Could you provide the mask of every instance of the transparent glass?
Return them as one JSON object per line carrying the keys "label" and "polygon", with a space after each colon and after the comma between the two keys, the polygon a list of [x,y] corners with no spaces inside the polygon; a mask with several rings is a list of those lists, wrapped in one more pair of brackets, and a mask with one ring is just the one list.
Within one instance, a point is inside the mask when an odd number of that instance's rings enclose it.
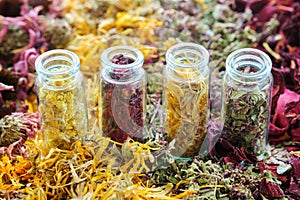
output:
{"label": "transparent glass", "polygon": [[266,147],[269,123],[271,100],[271,92],[273,81],[271,70],[272,64],[270,59],[267,54],[259,50],[250,48],[245,48],[233,52],[228,57],[226,61],[226,72],[223,80],[222,103],[222,120],[224,123],[224,127],[222,137],[224,138],[234,145],[240,147],[244,147],[246,151],[255,155],[261,154]]}
{"label": "transparent glass", "polygon": [[142,53],[138,50],[132,47],[126,46],[115,46],[105,50],[100,57],[102,68],[99,77],[100,82],[99,103],[99,119],[100,129],[104,135],[111,138],[112,140],[123,143],[127,138],[131,138],[140,142],[144,141],[146,109],[145,111],[146,103],[146,80],[145,71],[142,66],[143,66],[144,58]]}
{"label": "transparent glass", "polygon": [[176,156],[190,157],[198,154],[207,131],[207,121],[209,114],[209,66],[208,68],[209,55],[208,51],[202,46],[194,43],[180,43],[171,47],[166,54],[166,60],[167,64],[164,73],[164,90],[163,94],[165,111],[165,131],[167,139],[170,142],[174,141],[175,148],[172,153]]}
{"label": "transparent glass", "polygon": [[35,66],[37,73],[35,84],[38,101],[38,110],[40,115],[42,126],[42,131],[44,146],[44,153],[46,153],[52,148],[69,149],[72,143],[81,139],[87,133],[88,129],[87,106],[86,107],[84,80],[80,70],[80,61],[76,54],[67,50],[51,50],[40,55],[35,62]]}

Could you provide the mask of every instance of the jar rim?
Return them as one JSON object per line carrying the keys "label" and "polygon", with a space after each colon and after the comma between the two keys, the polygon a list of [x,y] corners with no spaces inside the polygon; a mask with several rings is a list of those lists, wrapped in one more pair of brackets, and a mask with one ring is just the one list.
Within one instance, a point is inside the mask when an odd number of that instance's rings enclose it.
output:
{"label": "jar rim", "polygon": [[[178,67],[187,68],[193,68],[205,65],[207,65],[209,60],[209,53],[206,48],[199,44],[194,43],[190,42],[182,42],[177,44],[176,44],[169,48],[166,53],[166,60],[171,64]],[[184,48],[186,53],[190,53],[199,54],[200,52],[201,56],[200,58],[197,62],[191,63],[185,64],[187,63],[181,63],[177,61],[175,56],[174,55],[175,52],[180,50],[182,49]]]}
{"label": "jar rim", "polygon": [[[73,52],[65,49],[52,49],[54,50],[50,50],[43,53],[39,56],[38,57],[35,62],[35,67],[37,72],[42,74],[51,76],[54,75],[58,75],[71,74],[75,72],[79,71],[80,65],[80,60],[78,56]],[[48,69],[44,67],[44,62],[49,60],[51,61],[55,59],[61,59],[61,61],[66,61],[71,63],[70,67],[65,69],[65,70],[56,71],[46,70]]]}
{"label": "jar rim", "polygon": [[[272,66],[272,62],[269,56],[264,52],[258,49],[252,48],[243,48],[234,51],[230,54],[229,55],[226,60],[226,71],[227,71],[234,76],[241,77],[253,80],[267,77],[271,71]],[[248,61],[244,61],[246,66],[247,65],[252,66],[252,65],[258,69],[258,71],[257,72],[249,73],[244,73],[238,70],[237,61],[243,61],[240,56],[243,56],[248,59]],[[254,63],[254,59],[258,59],[260,60],[255,60],[261,65],[258,65]],[[237,59],[240,58],[240,60]],[[250,61],[253,60],[253,62]]]}
{"label": "jar rim", "polygon": [[[110,67],[118,69],[123,68],[132,69],[138,67],[143,64],[144,60],[144,56],[143,55],[138,49],[131,46],[113,46],[108,48],[103,51],[100,57],[100,61],[104,68],[105,67],[108,65]],[[134,62],[127,64],[122,65],[113,63],[108,56],[114,52],[115,51],[119,51],[120,54],[123,54],[127,55],[130,53],[135,54]],[[122,50],[126,52],[124,52],[122,53]],[[116,55],[118,54],[114,54],[112,55]],[[128,54],[125,53],[128,52]]]}

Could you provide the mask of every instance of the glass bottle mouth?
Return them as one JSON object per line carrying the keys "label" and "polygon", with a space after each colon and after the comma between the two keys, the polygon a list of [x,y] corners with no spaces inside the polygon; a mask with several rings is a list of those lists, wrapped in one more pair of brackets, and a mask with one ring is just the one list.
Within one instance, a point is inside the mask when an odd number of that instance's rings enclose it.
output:
{"label": "glass bottle mouth", "polygon": [[43,76],[43,78],[50,79],[52,78],[61,80],[66,79],[71,76],[75,76],[75,75],[80,69],[80,61],[77,55],[74,53],[68,50],[60,49],[56,49],[54,50],[50,50],[42,54],[37,58],[35,62],[35,66],[37,73]]}
{"label": "glass bottle mouth", "polygon": [[201,45],[193,43],[185,42],[184,43],[180,43],[175,45],[168,49],[166,53],[166,57],[167,65],[175,70],[178,70],[178,68],[187,69],[198,68],[202,70],[202,66],[204,66],[208,65],[209,58],[209,54],[207,50]]}
{"label": "glass bottle mouth", "polygon": [[[144,57],[142,53],[137,49],[133,47],[127,46],[113,46],[104,50],[102,54],[101,53],[100,61],[103,67],[108,67],[112,69],[123,69],[132,70],[142,66],[144,61]],[[112,62],[112,60],[116,55],[120,55],[121,53],[123,56],[134,60],[132,63],[126,64],[117,64]],[[119,72],[122,73],[122,70]]]}
{"label": "glass bottle mouth", "polygon": [[260,50],[252,48],[243,48],[233,52],[227,57],[226,62],[226,70],[231,78],[238,82],[251,84],[263,81],[271,73],[272,62],[270,58],[267,54]]}

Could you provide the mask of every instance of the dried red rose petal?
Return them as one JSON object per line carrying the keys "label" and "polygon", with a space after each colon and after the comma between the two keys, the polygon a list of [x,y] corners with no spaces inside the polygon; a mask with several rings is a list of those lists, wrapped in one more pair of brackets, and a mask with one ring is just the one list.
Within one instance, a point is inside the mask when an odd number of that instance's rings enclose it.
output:
{"label": "dried red rose petal", "polygon": [[257,22],[266,22],[270,20],[274,15],[276,11],[276,8],[274,6],[270,5],[267,5],[263,7],[264,8],[260,10],[257,14],[255,18],[256,21],[257,19]]}
{"label": "dried red rose petal", "polygon": [[270,199],[271,198],[279,198],[283,196],[284,194],[282,190],[279,186],[272,182],[267,182],[266,178],[263,178],[260,184],[260,191],[262,195],[266,198]]}
{"label": "dried red rose petal", "polygon": [[292,165],[295,175],[295,176],[298,182],[299,180],[300,182],[300,157],[297,157],[293,156],[292,158],[291,156],[290,163]]}
{"label": "dried red rose petal", "polygon": [[300,195],[300,185],[298,184],[297,184],[296,180],[292,177],[290,182],[290,186],[288,190],[287,191],[291,194],[295,195],[299,197]]}
{"label": "dried red rose petal", "polygon": [[291,177],[290,184],[288,191],[290,193],[294,195],[300,196],[300,157],[294,156],[292,156],[289,161],[293,168],[293,172],[294,176]]}
{"label": "dried red rose petal", "polygon": [[284,174],[282,175],[277,173],[277,166],[278,168],[279,164],[272,164],[274,163],[269,164],[269,163],[267,164],[263,162],[260,162],[257,164],[260,171],[262,173],[266,170],[268,170],[272,172],[277,178],[279,180],[283,182],[284,183],[286,183],[288,180],[290,176],[288,175],[290,174]]}
{"label": "dried red rose petal", "polygon": [[[275,111],[277,104],[278,99],[281,94],[283,94],[286,87],[284,77],[280,70],[277,69],[273,67],[272,69],[272,73],[274,81],[273,85],[272,94],[272,109],[270,110]],[[273,112],[271,113],[274,114]]]}
{"label": "dried red rose petal", "polygon": [[[270,124],[269,137],[269,141],[272,143],[276,143],[281,142],[287,139],[289,139],[289,136],[292,136],[291,131],[293,130],[286,114],[285,115],[286,109],[291,110],[289,106],[286,106],[293,102],[299,102],[300,100],[300,94],[298,94],[288,89],[285,89],[283,94],[280,95],[278,99],[277,104],[275,111],[275,113],[271,120]],[[279,137],[281,137],[281,140],[278,140]],[[286,133],[290,134],[288,136]]]}
{"label": "dried red rose petal", "polygon": [[291,102],[286,105],[286,107],[285,114],[288,119],[289,123],[296,126],[300,124],[300,101],[293,101],[295,102]]}
{"label": "dried red rose petal", "polygon": [[[113,81],[107,81],[103,78],[101,89],[102,87],[102,115],[101,126],[103,131],[105,135],[118,142],[123,143],[127,138],[131,138],[137,141],[142,142],[142,138],[140,134],[144,126],[143,116],[144,110],[143,105],[144,91],[142,87],[135,83],[133,84],[117,84]],[[131,68],[123,67],[111,69],[108,73],[111,79],[116,80],[116,82],[120,81],[129,80],[135,76],[134,72]],[[117,54],[109,61],[117,65],[128,65],[134,63],[135,59],[129,57],[122,54]]]}
{"label": "dried red rose petal", "polygon": [[[300,2],[293,4],[293,7],[291,7],[294,12],[289,14],[291,15],[289,19],[285,21],[282,25],[282,30],[284,34],[289,45],[299,47],[300,45],[299,35],[300,27],[300,17],[299,13],[300,9]],[[298,37],[296,36],[297,34],[298,36]]]}
{"label": "dried red rose petal", "polygon": [[228,141],[222,138],[221,137],[215,146],[214,150],[216,154],[222,157],[224,157],[224,161],[227,163],[232,163],[236,164],[245,163],[255,163],[256,161],[256,157],[247,153],[243,147],[242,148],[238,148],[229,143]]}

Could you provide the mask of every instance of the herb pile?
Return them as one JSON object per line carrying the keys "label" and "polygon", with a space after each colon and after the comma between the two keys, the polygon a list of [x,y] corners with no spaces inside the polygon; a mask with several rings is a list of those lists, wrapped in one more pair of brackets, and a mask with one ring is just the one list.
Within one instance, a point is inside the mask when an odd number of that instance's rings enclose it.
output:
{"label": "herb pile", "polygon": [[[16,0],[12,1],[2,0],[0,4],[0,176],[0,197],[6,199],[154,199],[300,199],[300,116],[300,43],[299,36],[300,2],[296,0],[287,1],[255,0],[251,1],[233,0],[146,1],[128,0],[121,1],[73,0],[29,1]],[[143,144],[130,140],[121,145],[97,134],[90,134],[83,143],[73,143],[69,150],[52,149],[43,161],[39,158],[41,145],[38,116],[36,110],[35,92],[33,85],[35,75],[34,61],[42,52],[55,48],[64,48],[74,51],[80,57],[87,84],[87,99],[89,106],[90,133],[98,133],[97,115],[97,81],[93,81],[100,68],[99,57],[102,51],[108,47],[119,44],[134,46],[144,54],[148,80],[147,91],[147,116],[148,132],[151,139]],[[202,156],[186,160],[170,156],[173,145],[165,143],[162,118],[162,71],[165,63],[164,54],[169,47],[181,41],[191,41],[201,44],[210,51],[211,83],[211,119],[208,124],[208,133],[203,146],[209,148]],[[269,138],[269,145],[266,152],[257,158],[222,138],[218,139],[223,126],[219,123],[221,80],[224,72],[225,60],[229,53],[243,47],[252,47],[261,49],[272,58],[274,82],[272,97],[272,111]]]}

